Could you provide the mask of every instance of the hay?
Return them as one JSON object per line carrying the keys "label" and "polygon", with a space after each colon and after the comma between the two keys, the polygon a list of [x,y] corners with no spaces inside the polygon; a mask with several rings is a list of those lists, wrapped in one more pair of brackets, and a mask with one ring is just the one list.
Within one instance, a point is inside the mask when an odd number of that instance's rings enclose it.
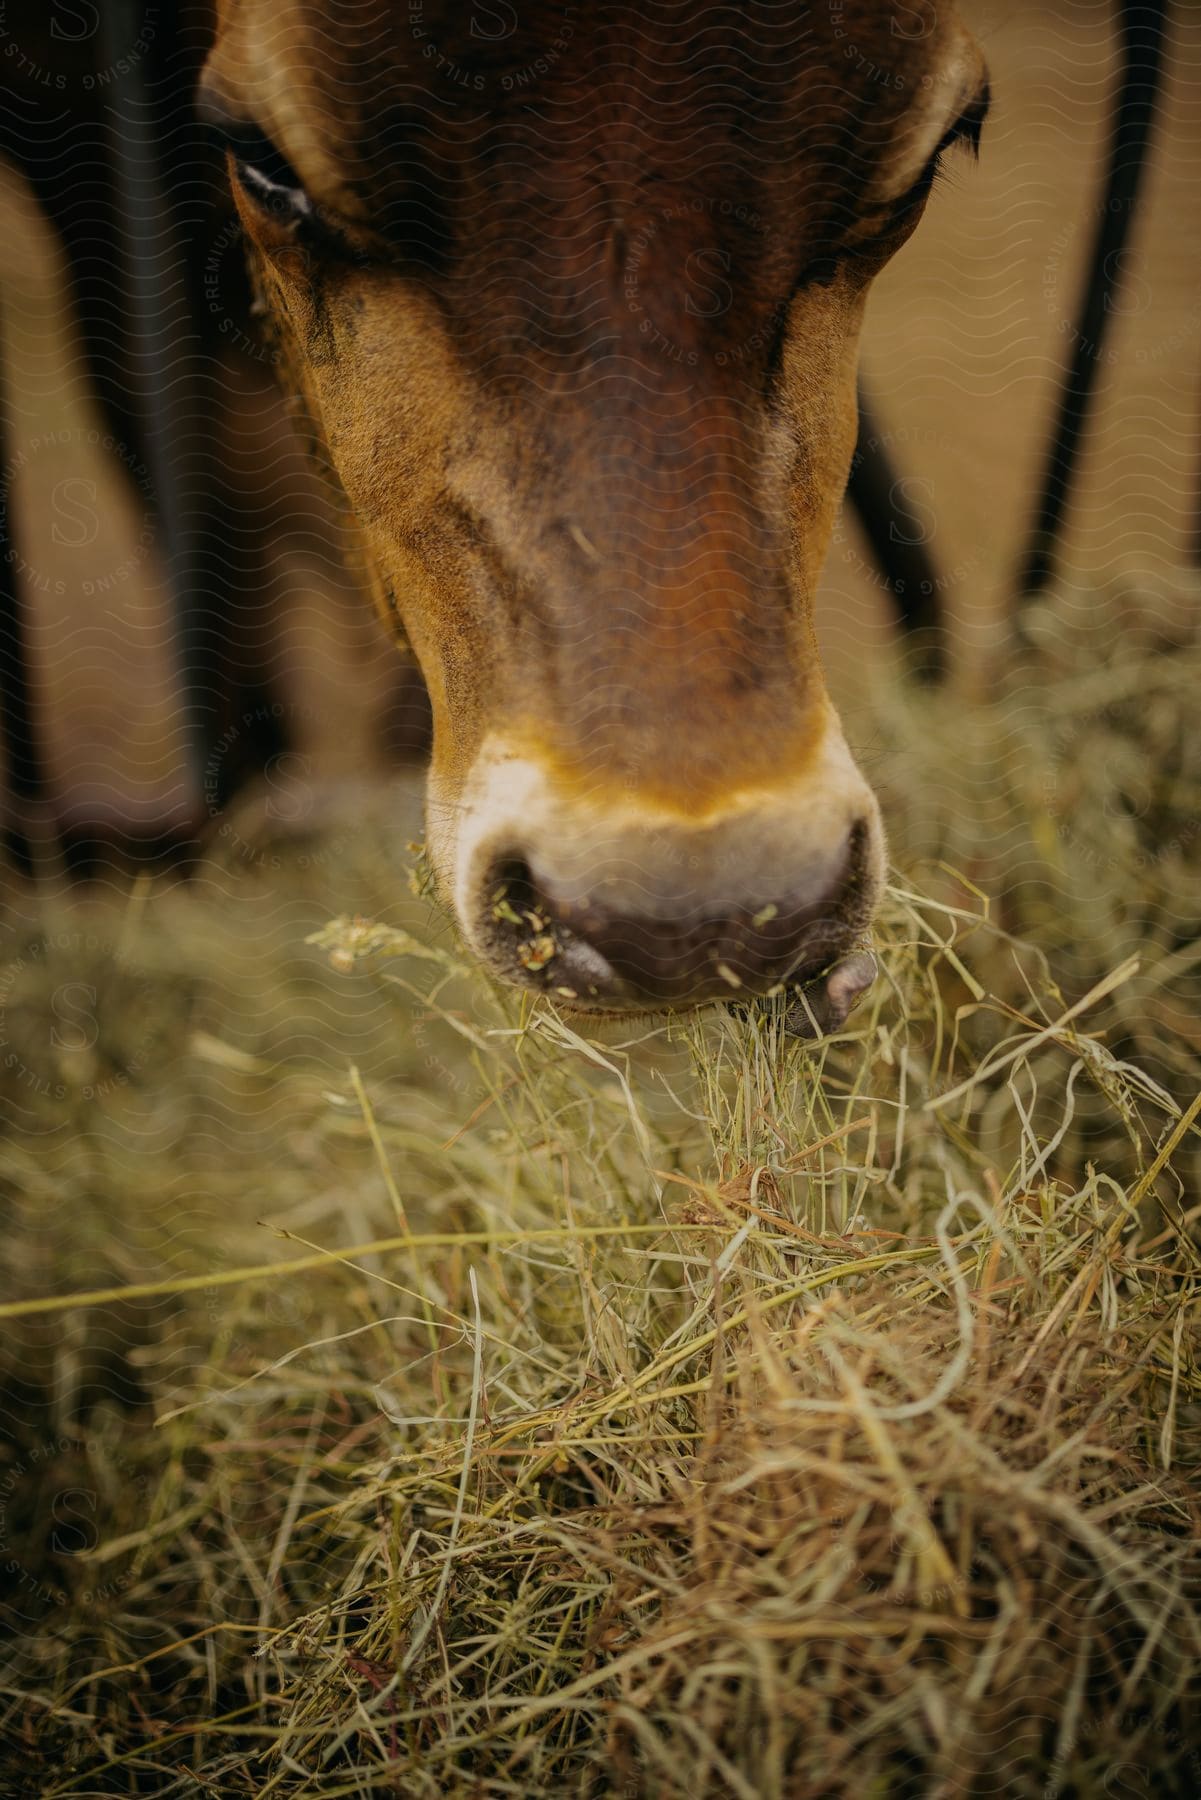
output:
{"label": "hay", "polygon": [[[1046,859],[977,898],[979,868],[895,879],[878,925],[881,978],[841,1034],[809,1045],[786,1035],[781,1004],[598,1039],[486,988],[376,855],[380,822],[368,816],[331,858],[268,879],[259,867],[215,868],[207,886],[141,896],[136,919],[105,906],[29,920],[24,968],[5,992],[5,1030],[28,1070],[45,1054],[36,1027],[65,978],[88,981],[88,929],[143,1007],[106,1012],[87,1064],[54,1068],[48,1094],[7,1066],[23,1126],[0,1151],[10,1266],[8,1461],[0,1476],[0,1563],[7,1561],[6,1760],[14,1793],[773,1796],[1192,1793],[1198,1788],[1198,1429],[1195,1018],[1156,1017],[1153,1056],[1143,1057],[1148,973],[1177,958],[1159,902],[1116,918],[1112,944],[1073,934],[1071,867],[1044,912]],[[125,1298],[22,1313],[22,1303],[112,1286]],[[939,855],[957,797],[926,815]],[[991,713],[1004,767],[1012,695]],[[1021,793],[1048,791],[1027,759]]]}
{"label": "hay", "polygon": [[[966,706],[956,697],[922,694],[894,681],[877,692],[870,753],[896,847],[924,889],[967,905],[986,892],[992,918],[1013,936],[1038,947],[1063,991],[1079,996],[1135,953],[1141,966],[1097,1020],[1151,1073],[1195,1091],[1201,1080],[1201,736],[1195,698],[1201,689],[1201,572],[1184,569],[1152,578],[1115,576],[1104,588],[1063,585],[1022,615],[1022,642],[999,662],[986,702]],[[994,990],[1008,997],[1021,992],[999,958],[986,971]]]}

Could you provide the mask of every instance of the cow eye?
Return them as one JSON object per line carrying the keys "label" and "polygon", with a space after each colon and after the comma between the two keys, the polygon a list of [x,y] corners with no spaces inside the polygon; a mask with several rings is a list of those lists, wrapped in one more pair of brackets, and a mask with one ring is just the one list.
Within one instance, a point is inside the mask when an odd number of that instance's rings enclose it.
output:
{"label": "cow eye", "polygon": [[963,145],[973,157],[978,155],[982,127],[989,108],[989,90],[987,84],[946,131],[930,156],[921,174],[906,193],[894,202],[891,210],[894,220],[904,216],[918,202],[928,195],[939,174],[943,155],[955,145]]}
{"label": "cow eye", "polygon": [[300,178],[284,156],[267,136],[255,127],[248,125],[230,128],[223,134],[226,147],[232,152],[239,182],[250,198],[264,210],[280,218],[305,218],[313,212],[312,204]]}
{"label": "cow eye", "polygon": [[938,177],[945,152],[961,143],[974,155],[978,153],[981,131],[989,105],[989,90],[986,83],[979,93],[948,129],[930,154],[922,170],[907,190],[861,222],[846,235],[840,247],[816,261],[806,273],[806,279],[826,286],[837,271],[841,257],[872,258],[891,251],[911,232]]}
{"label": "cow eye", "polygon": [[360,264],[368,259],[362,244],[352,240],[354,227],[326,205],[312,200],[300,176],[274,142],[255,126],[238,124],[221,131],[225,146],[232,154],[235,178],[245,196],[260,211],[287,229],[291,245],[307,250],[327,264]]}
{"label": "cow eye", "polygon": [[255,124],[229,124],[221,133],[221,145],[233,153],[239,181],[257,203],[267,212],[306,212],[310,206],[303,182],[281,150]]}
{"label": "cow eye", "polygon": [[264,171],[261,165],[238,161],[237,174],[244,188],[260,207],[280,217],[294,216],[305,217],[312,211],[311,204],[303,187],[295,183],[274,181]]}
{"label": "cow eye", "polygon": [[991,93],[989,84],[986,80],[971,101],[944,136],[938,147],[936,154],[940,154],[954,143],[963,143],[973,156],[978,155],[982,131],[991,103]]}

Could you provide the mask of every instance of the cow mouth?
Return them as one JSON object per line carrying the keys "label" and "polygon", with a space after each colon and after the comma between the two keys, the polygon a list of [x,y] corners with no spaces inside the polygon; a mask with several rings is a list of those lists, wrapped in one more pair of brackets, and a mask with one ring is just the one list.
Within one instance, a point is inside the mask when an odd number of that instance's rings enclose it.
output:
{"label": "cow mouth", "polygon": [[876,973],[875,959],[861,946],[875,898],[867,824],[858,825],[850,835],[844,862],[825,897],[769,901],[756,908],[728,909],[719,918],[694,905],[675,918],[635,917],[606,905],[603,886],[587,901],[566,901],[547,891],[528,862],[519,855],[495,858],[485,888],[485,911],[477,926],[477,944],[492,972],[525,990],[544,993],[563,1009],[596,1017],[625,1018],[720,1001],[738,1004],[765,995],[788,994],[786,1029],[798,1036],[817,1036],[839,1028]]}

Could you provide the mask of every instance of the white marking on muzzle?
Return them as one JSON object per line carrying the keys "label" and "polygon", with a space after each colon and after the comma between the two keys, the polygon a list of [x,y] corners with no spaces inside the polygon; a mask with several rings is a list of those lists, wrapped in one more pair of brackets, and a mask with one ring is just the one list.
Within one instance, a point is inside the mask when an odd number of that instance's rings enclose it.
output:
{"label": "white marking on muzzle", "polygon": [[562,900],[583,901],[602,895],[607,908],[646,917],[673,918],[690,903],[698,916],[770,901],[817,902],[837,879],[853,825],[865,820],[869,834],[867,878],[874,888],[883,872],[884,845],[877,803],[847,749],[836,715],[830,710],[826,730],[803,775],[774,787],[733,788],[706,814],[683,813],[635,795],[598,802],[564,795],[546,767],[497,735],[487,739],[459,794],[452,798],[432,773],[429,792],[429,852],[468,944],[484,953],[488,875],[500,859],[524,858],[535,880],[548,886]]}

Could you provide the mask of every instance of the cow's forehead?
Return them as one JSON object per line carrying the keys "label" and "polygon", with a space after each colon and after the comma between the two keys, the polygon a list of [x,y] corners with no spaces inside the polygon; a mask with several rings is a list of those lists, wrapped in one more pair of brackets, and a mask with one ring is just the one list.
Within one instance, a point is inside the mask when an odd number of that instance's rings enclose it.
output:
{"label": "cow's forehead", "polygon": [[253,120],[273,137],[315,191],[353,212],[368,213],[382,184],[429,179],[422,157],[431,154],[450,172],[450,194],[499,145],[537,149],[542,164],[595,165],[596,149],[685,182],[702,169],[718,188],[749,167],[809,172],[820,155],[837,160],[866,198],[904,189],[979,80],[979,59],[949,0],[808,0],[744,0],[738,5],[707,5],[692,16],[675,0],[564,0],[353,0],[219,0],[218,42],[205,77],[210,93],[234,116]]}

